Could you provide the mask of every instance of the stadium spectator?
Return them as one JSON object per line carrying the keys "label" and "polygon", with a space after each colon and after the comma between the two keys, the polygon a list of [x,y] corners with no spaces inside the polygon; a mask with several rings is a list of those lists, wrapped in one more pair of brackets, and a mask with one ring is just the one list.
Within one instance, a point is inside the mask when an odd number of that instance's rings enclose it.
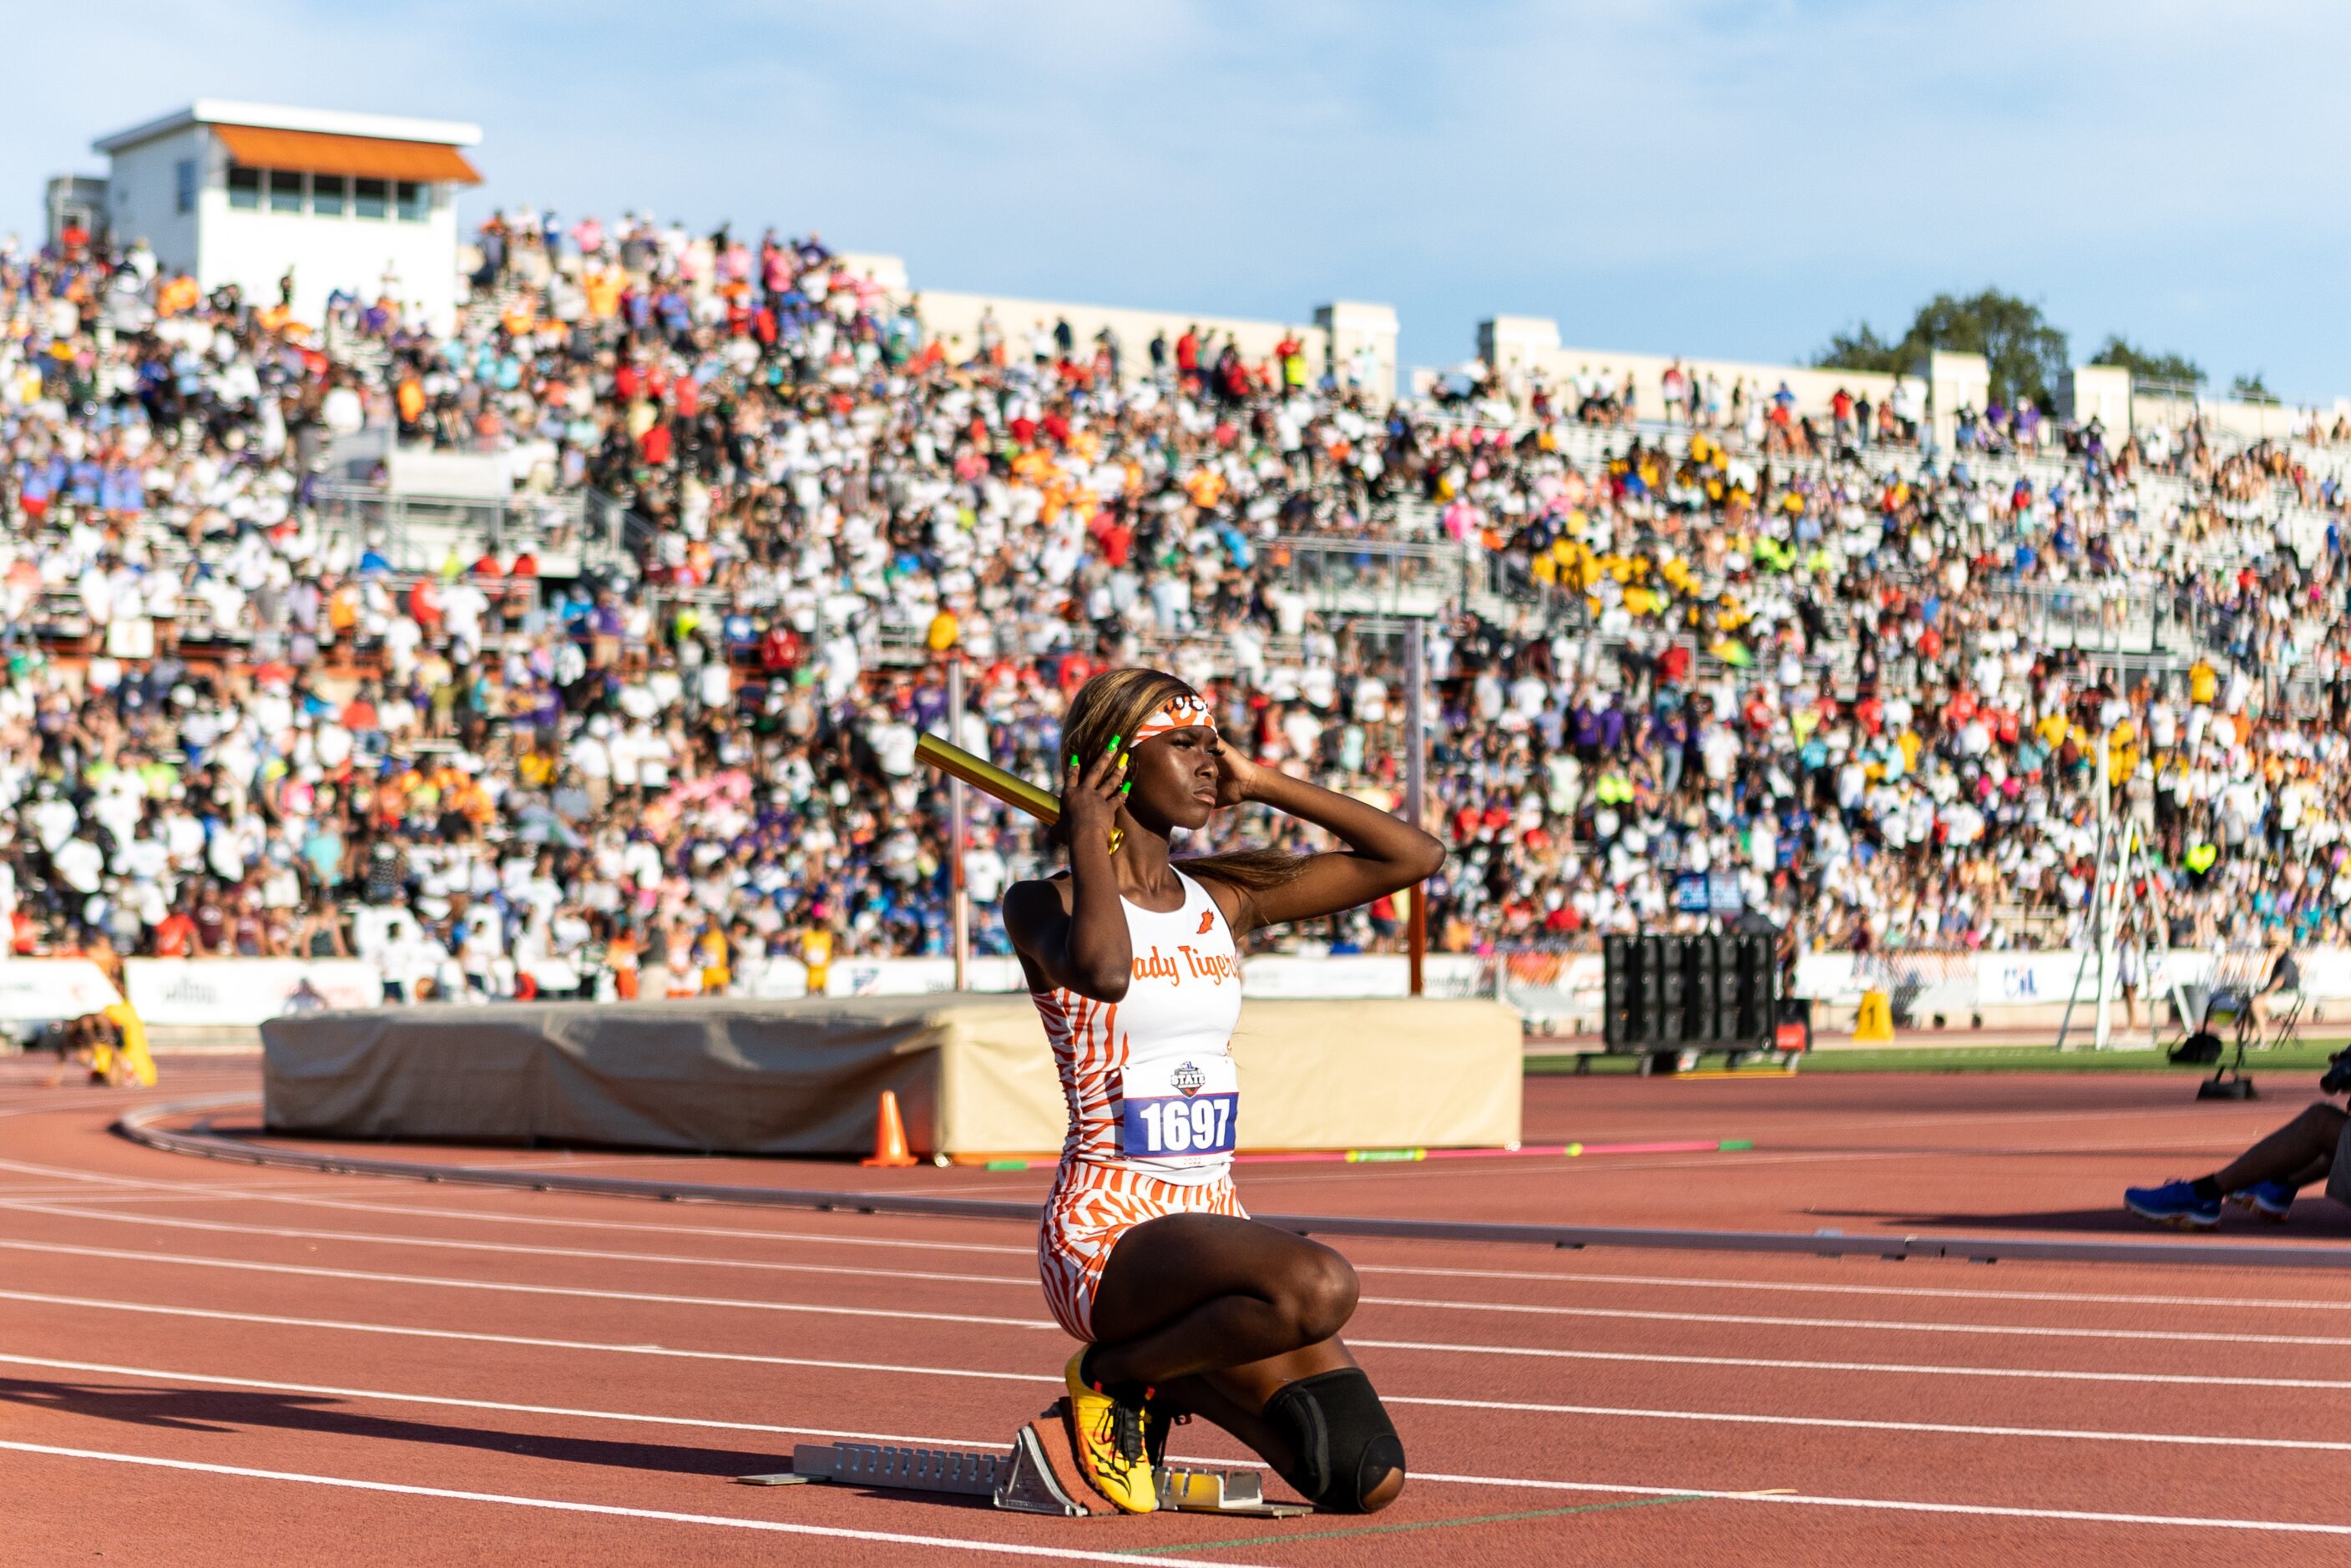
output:
{"label": "stadium spectator", "polygon": [[[2100,804],[2148,836],[2172,941],[2341,939],[2351,891],[2341,482],[2311,441],[2228,446],[2212,432],[2062,430],[2026,402],[1968,412],[1957,451],[1925,453],[1914,392],[1837,396],[1816,425],[1789,392],[1673,366],[1650,426],[1629,379],[1603,374],[1383,409],[1293,331],[1262,361],[1196,323],[1128,369],[1119,342],[1050,321],[950,342],[819,242],[510,212],[484,225],[475,292],[454,334],[435,338],[391,298],[340,296],[325,322],[303,324],[99,246],[0,258],[1,803],[14,805],[12,946],[40,952],[103,937],[124,953],[357,953],[402,998],[677,995],[766,986],[769,956],[943,953],[949,943],[947,833],[912,756],[920,731],[945,727],[944,659],[967,671],[963,744],[1041,779],[1067,697],[1102,666],[1150,661],[1215,691],[1231,745],[1388,805],[1401,794],[1402,675],[1393,641],[1316,608],[1326,573],[1408,533],[1451,540],[1469,568],[1431,638],[1429,823],[1459,851],[1430,894],[1437,945],[1472,951],[1588,946],[1605,931],[1698,917],[1719,882],[1813,946],[1867,950],[2063,945],[2082,932]],[[427,561],[336,508],[337,481],[374,431],[507,459],[528,533]],[[982,951],[1002,949],[994,898],[1040,863],[1032,826],[981,800],[965,857]],[[565,501],[593,491],[627,519],[620,549],[590,559]],[[1401,923],[1375,906],[1304,938],[1342,950],[1395,946]],[[2170,643],[2105,654],[2153,615]]]}

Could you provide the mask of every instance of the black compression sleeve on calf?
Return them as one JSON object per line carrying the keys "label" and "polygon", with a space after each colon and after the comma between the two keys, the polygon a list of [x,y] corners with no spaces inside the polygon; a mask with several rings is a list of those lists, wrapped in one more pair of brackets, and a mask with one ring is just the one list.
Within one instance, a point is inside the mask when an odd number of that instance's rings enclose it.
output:
{"label": "black compression sleeve on calf", "polygon": [[1364,1373],[1351,1367],[1309,1376],[1286,1385],[1266,1404],[1265,1417],[1292,1441],[1296,1453],[1295,1466],[1283,1469],[1284,1479],[1317,1506],[1336,1511],[1364,1512],[1366,1496],[1392,1470],[1402,1473],[1406,1463],[1399,1437]]}

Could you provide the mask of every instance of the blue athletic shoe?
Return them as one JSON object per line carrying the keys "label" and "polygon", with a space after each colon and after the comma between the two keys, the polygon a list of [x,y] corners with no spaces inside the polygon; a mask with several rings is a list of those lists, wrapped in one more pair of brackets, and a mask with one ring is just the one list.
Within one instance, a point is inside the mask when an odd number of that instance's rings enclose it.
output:
{"label": "blue athletic shoe", "polygon": [[2125,1204],[2130,1212],[2151,1222],[2187,1229],[2206,1229],[2219,1227],[2222,1202],[2218,1197],[2209,1199],[2198,1197],[2191,1181],[2176,1180],[2153,1187],[2126,1188]]}
{"label": "blue athletic shoe", "polygon": [[2251,1209],[2263,1218],[2274,1223],[2283,1223],[2288,1218],[2296,1196],[2296,1189],[2277,1181],[2264,1181],[2228,1196],[2230,1201]]}

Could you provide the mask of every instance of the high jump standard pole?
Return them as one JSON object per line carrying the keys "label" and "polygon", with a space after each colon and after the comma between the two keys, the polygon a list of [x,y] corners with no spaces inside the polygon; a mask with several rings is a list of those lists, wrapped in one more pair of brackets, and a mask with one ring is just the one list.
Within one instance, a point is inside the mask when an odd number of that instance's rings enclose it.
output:
{"label": "high jump standard pole", "polygon": [[[967,989],[970,946],[970,903],[966,879],[966,786],[961,779],[949,775],[950,845],[954,975],[954,988],[958,993]],[[964,703],[963,659],[959,649],[949,649],[946,676],[946,728],[951,741],[960,745]]]}
{"label": "high jump standard pole", "polygon": [[[1424,712],[1426,687],[1425,626],[1420,617],[1407,620],[1405,629],[1404,731],[1405,768],[1405,817],[1416,828],[1424,827],[1425,751]],[[1426,942],[1426,896],[1425,881],[1409,889],[1408,935],[1409,994],[1416,998],[1424,994],[1424,962]]]}

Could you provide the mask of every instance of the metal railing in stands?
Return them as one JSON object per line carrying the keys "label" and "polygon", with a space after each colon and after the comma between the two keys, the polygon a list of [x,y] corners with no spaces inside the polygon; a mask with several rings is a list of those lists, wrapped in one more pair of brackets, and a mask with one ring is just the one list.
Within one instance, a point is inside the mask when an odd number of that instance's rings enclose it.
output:
{"label": "metal railing in stands", "polygon": [[1394,615],[1432,615],[1461,601],[1470,571],[1463,546],[1450,541],[1388,538],[1343,535],[1281,534],[1266,550],[1268,575],[1291,591],[1304,595],[1318,610]]}
{"label": "metal railing in stands", "polygon": [[341,536],[357,552],[372,547],[398,570],[434,570],[453,549],[463,559],[484,553],[577,551],[586,566],[627,566],[649,554],[656,537],[655,527],[617,500],[598,491],[523,494],[499,499],[396,493],[370,485],[330,480],[313,490],[311,506],[322,530],[330,539]]}

